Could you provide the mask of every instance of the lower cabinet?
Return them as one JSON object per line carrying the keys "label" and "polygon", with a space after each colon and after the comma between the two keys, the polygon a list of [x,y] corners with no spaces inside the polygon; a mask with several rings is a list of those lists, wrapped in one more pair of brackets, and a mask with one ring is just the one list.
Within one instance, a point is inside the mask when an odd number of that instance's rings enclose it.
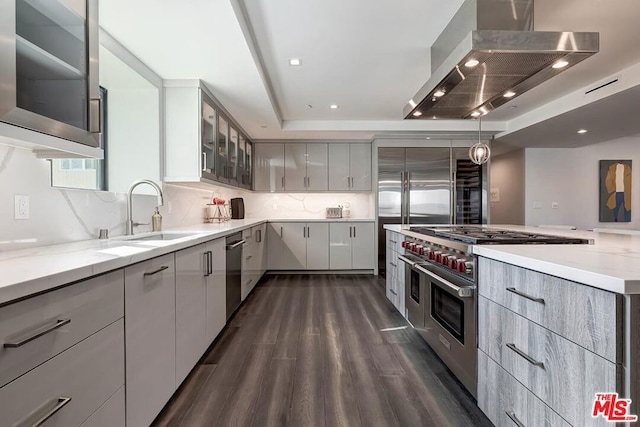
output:
{"label": "lower cabinet", "polygon": [[405,301],[405,275],[404,264],[398,258],[399,254],[396,250],[398,246],[397,242],[404,240],[403,235],[391,231],[387,231],[386,260],[386,293],[387,297],[401,314],[406,318]]}
{"label": "lower cabinet", "polygon": [[211,275],[210,270],[210,257],[204,244],[184,249],[175,253],[175,317],[176,326],[175,355],[176,359],[175,378],[176,387],[180,385],[207,348],[206,324],[207,320],[207,283]]}
{"label": "lower cabinet", "polygon": [[274,222],[267,225],[267,265],[269,270],[329,270],[329,224],[325,222],[310,223],[292,222]]}
{"label": "lower cabinet", "polygon": [[176,387],[176,287],[174,253],[166,255],[133,265],[125,268],[126,392],[126,413],[127,427],[148,427],[175,391]]}
{"label": "lower cabinet", "polygon": [[374,269],[374,258],[375,228],[373,223],[355,222],[336,222],[330,223],[329,252],[329,268],[332,270],[349,270]]}
{"label": "lower cabinet", "polygon": [[[48,418],[47,426],[79,426],[87,420],[124,385],[125,374],[124,347],[124,320],[120,319],[16,379],[0,389],[0,424],[4,426],[34,426],[41,425],[43,419]],[[114,427],[122,418],[122,414],[106,420]]]}
{"label": "lower cabinet", "polygon": [[206,295],[206,348],[210,345],[224,327],[226,323],[226,247],[224,238],[220,238],[206,243],[205,248],[209,255],[211,262],[210,274],[207,276]]}

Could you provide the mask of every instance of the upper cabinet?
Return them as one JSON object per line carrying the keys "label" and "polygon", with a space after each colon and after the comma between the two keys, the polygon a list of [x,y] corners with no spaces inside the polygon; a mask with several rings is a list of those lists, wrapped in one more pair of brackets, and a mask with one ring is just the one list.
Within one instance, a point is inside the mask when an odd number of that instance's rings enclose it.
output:
{"label": "upper cabinet", "polygon": [[254,190],[276,192],[337,191],[345,192],[358,191],[371,191],[371,145],[364,143],[307,143],[292,142],[294,143],[256,143],[255,176]]}
{"label": "upper cabinet", "polygon": [[237,187],[252,188],[251,169],[253,145],[237,126],[222,109],[205,87],[197,80],[165,80],[164,84],[165,112],[165,135],[166,159],[164,181],[195,184],[222,183]]}
{"label": "upper cabinet", "polygon": [[254,190],[259,191],[281,192],[285,190],[284,162],[285,164],[284,144],[280,143],[260,143],[255,145],[255,173]]}
{"label": "upper cabinet", "polygon": [[327,144],[307,144],[293,143],[285,145],[285,191],[322,191],[328,189],[328,170],[327,165],[328,157]]}
{"label": "upper cabinet", "polygon": [[329,144],[329,190],[334,191],[371,191],[371,144]]}
{"label": "upper cabinet", "polygon": [[[2,21],[0,28],[0,59],[2,66],[0,77],[0,121],[12,126],[2,126],[2,133],[15,138],[13,127],[34,131],[90,147],[99,147],[102,123],[100,119],[101,105],[98,75],[98,0],[8,0],[0,3],[0,14]],[[65,148],[64,144],[53,140],[50,148]],[[46,145],[41,137],[36,143]],[[83,152],[72,148],[66,151]],[[93,151],[84,149],[85,154]]]}

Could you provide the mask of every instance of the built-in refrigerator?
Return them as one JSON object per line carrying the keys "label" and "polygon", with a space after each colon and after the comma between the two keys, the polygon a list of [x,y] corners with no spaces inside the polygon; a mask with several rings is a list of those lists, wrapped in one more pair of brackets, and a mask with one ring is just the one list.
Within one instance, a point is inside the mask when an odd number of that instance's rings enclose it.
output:
{"label": "built-in refrigerator", "polygon": [[378,147],[378,213],[379,235],[378,266],[380,272],[384,272],[386,265],[386,234],[384,224],[479,224],[486,223],[487,216],[486,165],[480,166],[473,163],[468,156],[468,147]]}

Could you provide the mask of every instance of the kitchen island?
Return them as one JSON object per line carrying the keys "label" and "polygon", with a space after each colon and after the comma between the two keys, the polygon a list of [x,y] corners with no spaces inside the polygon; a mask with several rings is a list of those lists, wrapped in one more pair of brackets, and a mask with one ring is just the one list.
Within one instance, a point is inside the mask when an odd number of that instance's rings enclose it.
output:
{"label": "kitchen island", "polygon": [[[592,413],[596,393],[618,392],[621,397],[632,398],[628,414],[637,414],[639,397],[638,362],[640,295],[640,238],[632,236],[515,226],[491,226],[495,228],[584,239],[591,243],[582,245],[473,245],[473,252],[477,257],[477,269],[478,405],[496,425],[566,425],[583,426],[607,424],[603,417],[593,418]],[[401,226],[388,226],[391,232],[418,239],[419,235]]]}

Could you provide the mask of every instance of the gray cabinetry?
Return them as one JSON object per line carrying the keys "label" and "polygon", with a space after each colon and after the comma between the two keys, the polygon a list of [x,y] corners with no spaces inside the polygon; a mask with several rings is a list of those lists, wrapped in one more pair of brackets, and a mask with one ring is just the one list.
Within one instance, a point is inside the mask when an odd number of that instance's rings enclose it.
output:
{"label": "gray cabinetry", "polygon": [[99,146],[101,127],[100,113],[101,107],[98,73],[98,1],[42,0],[5,0],[0,5],[1,22],[0,29],[0,59],[3,65],[0,75],[0,121],[13,125],[93,147]]}
{"label": "gray cabinetry", "polygon": [[285,158],[285,191],[320,191],[328,189],[328,178],[327,159],[328,153],[327,144],[285,144],[284,148]]}
{"label": "gray cabinetry", "polygon": [[254,188],[257,191],[266,191],[275,192],[284,191],[285,187],[284,168],[285,161],[284,144],[280,143],[260,143],[255,145]]}
{"label": "gray cabinetry", "polygon": [[478,375],[478,405],[496,425],[513,425],[514,416],[524,425],[558,425],[589,426],[608,425],[604,418],[591,416],[596,393],[617,392],[624,396],[628,395],[623,388],[623,296],[487,258],[480,258],[478,276],[478,334],[479,338]]}
{"label": "gray cabinetry", "polygon": [[371,191],[371,144],[329,144],[329,191]]}

